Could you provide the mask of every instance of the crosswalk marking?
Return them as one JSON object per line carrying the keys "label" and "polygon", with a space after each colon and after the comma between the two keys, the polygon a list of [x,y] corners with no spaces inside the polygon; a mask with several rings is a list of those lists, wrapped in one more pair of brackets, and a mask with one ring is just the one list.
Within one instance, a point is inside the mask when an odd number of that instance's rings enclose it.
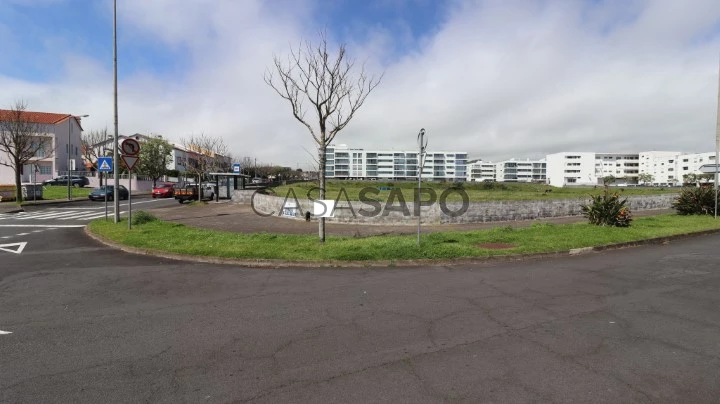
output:
{"label": "crosswalk marking", "polygon": [[[64,221],[71,220],[76,220],[80,221],[97,219],[105,216],[105,211],[96,209],[88,209],[86,210],[45,211],[39,212],[22,212],[15,214],[6,214],[0,213],[0,221],[11,219],[20,221],[39,220],[49,221],[60,220]],[[110,216],[114,213],[108,210],[108,215]],[[126,214],[128,211],[121,211],[120,214]]]}

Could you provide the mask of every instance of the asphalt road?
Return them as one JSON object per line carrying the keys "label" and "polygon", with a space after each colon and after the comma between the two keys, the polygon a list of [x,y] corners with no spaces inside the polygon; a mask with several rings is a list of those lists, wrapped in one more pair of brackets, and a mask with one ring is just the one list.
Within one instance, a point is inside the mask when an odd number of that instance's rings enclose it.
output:
{"label": "asphalt road", "polygon": [[720,235],[703,236],[670,243],[553,260],[458,267],[363,269],[245,269],[240,267],[187,263],[126,254],[100,246],[84,236],[81,228],[50,228],[15,239],[29,242],[20,255],[0,250],[0,330],[13,334],[0,334],[0,402],[388,402],[427,403],[450,402],[716,402],[720,394],[720,274],[717,256]]}

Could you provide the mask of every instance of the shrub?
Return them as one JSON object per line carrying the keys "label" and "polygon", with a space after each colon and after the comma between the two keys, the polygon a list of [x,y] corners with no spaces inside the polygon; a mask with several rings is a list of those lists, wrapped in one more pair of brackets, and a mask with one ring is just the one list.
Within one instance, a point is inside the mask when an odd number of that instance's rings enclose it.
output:
{"label": "shrub", "polygon": [[157,217],[150,213],[145,211],[139,211],[133,215],[132,218],[132,224],[135,225],[139,225],[159,220],[157,218]]}
{"label": "shrub", "polygon": [[697,187],[683,188],[678,196],[673,202],[671,206],[676,210],[679,215],[695,215],[714,214],[715,204],[715,191],[713,187],[706,186],[704,187]]}
{"label": "shrub", "polygon": [[610,192],[606,185],[604,192],[598,195],[590,195],[591,199],[591,203],[580,205],[584,216],[588,218],[591,224],[605,226],[628,227],[633,219],[629,208],[627,205],[627,199],[621,200],[617,192]]}

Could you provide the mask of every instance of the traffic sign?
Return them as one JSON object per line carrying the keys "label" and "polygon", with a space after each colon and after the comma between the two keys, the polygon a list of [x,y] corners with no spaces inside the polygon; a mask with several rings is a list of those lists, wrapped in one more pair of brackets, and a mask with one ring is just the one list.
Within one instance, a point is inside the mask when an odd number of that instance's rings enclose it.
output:
{"label": "traffic sign", "polygon": [[137,156],[122,155],[121,157],[125,165],[128,169],[128,170],[132,171],[135,165],[139,159]]}
{"label": "traffic sign", "polygon": [[121,148],[123,154],[133,156],[138,154],[140,150],[140,144],[136,139],[128,138],[122,141]]}
{"label": "traffic sign", "polygon": [[233,173],[235,173],[239,174],[241,172],[241,168],[240,164],[236,164],[238,163],[234,164],[233,165]]}
{"label": "traffic sign", "polygon": [[113,162],[111,157],[99,157],[98,160],[98,171],[108,173],[113,171]]}

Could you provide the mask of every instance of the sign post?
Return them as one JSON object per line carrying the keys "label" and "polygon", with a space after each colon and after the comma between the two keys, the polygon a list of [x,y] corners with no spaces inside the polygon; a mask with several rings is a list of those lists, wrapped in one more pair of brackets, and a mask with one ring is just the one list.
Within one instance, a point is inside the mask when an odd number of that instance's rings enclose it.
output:
{"label": "sign post", "polygon": [[131,138],[129,138],[124,140],[121,146],[121,150],[123,153],[121,157],[127,168],[129,173],[128,202],[128,229],[131,229],[132,213],[132,205],[131,201],[132,187],[132,171],[139,159],[137,156],[140,150],[140,145],[138,141]]}
{"label": "sign post", "polygon": [[[98,166],[98,171],[101,175],[104,173],[108,173],[112,172],[113,163],[113,159],[110,157],[99,157],[97,162]],[[104,192],[105,204],[105,220],[108,221],[108,192],[107,177],[105,180]]]}
{"label": "sign post", "polygon": [[233,173],[238,174],[240,174],[241,170],[241,165],[237,163],[234,163],[232,169],[233,167]]}

